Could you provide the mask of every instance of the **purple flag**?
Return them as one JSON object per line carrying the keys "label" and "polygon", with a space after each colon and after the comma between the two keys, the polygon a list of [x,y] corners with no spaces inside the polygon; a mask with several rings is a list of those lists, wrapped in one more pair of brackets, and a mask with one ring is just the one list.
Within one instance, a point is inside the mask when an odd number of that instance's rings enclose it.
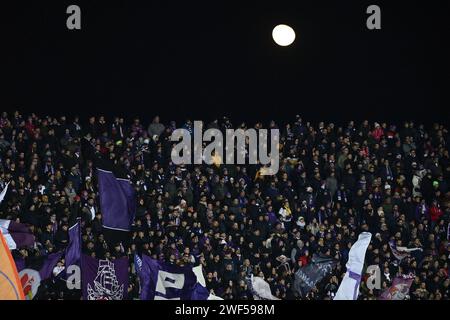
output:
{"label": "purple flag", "polygon": [[182,267],[158,261],[151,258],[149,256],[143,255],[141,265],[139,274],[141,286],[141,300],[183,300],[202,299],[208,296],[196,291],[197,277],[189,266]]}
{"label": "purple flag", "polygon": [[17,272],[19,272],[23,270],[24,268],[25,270],[26,264],[25,259],[21,257],[17,257],[19,258],[14,258],[14,259],[16,266]]}
{"label": "purple flag", "polygon": [[97,169],[98,175],[100,199],[100,203],[103,216],[103,226],[109,229],[121,231],[129,231],[134,217],[136,205],[134,190],[129,180],[116,178],[111,171],[106,171],[101,169]]}
{"label": "purple flag", "polygon": [[210,294],[206,287],[204,287],[199,283],[197,282],[194,287],[193,291],[191,295],[191,300],[208,300]]}
{"label": "purple flag", "polygon": [[124,300],[127,298],[128,288],[128,258],[126,257],[117,259],[113,261],[96,259],[86,255],[82,255],[81,263],[82,265],[82,283],[83,299],[88,300]]}
{"label": "purple flag", "polygon": [[41,278],[41,281],[45,280],[51,277],[53,269],[61,258],[63,252],[56,252],[58,253],[53,253],[48,255],[45,260],[40,270],[39,269],[39,274]]}
{"label": "purple flag", "polygon": [[392,281],[392,286],[384,291],[381,295],[379,299],[382,300],[405,300],[406,297],[409,293],[409,291],[413,281],[413,277],[397,277]]}
{"label": "purple flag", "polygon": [[79,218],[76,223],[69,230],[69,244],[66,249],[65,258],[65,262],[66,268],[72,265],[80,266],[81,262],[81,243],[80,222]]}
{"label": "purple flag", "polygon": [[24,247],[32,247],[35,241],[35,237],[30,230],[26,225],[19,223],[14,222],[16,221],[0,219],[0,231],[3,235],[7,243],[10,250],[12,250]]}

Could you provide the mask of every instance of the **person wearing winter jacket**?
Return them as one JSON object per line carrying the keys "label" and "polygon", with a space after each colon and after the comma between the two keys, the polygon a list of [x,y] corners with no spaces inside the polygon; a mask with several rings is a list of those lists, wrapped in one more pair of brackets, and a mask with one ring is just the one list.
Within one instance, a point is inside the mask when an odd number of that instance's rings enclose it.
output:
{"label": "person wearing winter jacket", "polygon": [[432,222],[432,226],[434,229],[434,226],[443,214],[443,212],[440,207],[437,201],[435,200],[434,199],[431,208],[429,209],[430,217]]}

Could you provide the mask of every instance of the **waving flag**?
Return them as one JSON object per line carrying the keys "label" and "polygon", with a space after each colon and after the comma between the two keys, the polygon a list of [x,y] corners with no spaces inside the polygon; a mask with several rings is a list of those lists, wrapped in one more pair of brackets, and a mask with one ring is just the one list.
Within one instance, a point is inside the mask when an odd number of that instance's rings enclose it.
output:
{"label": "waving flag", "polygon": [[314,254],[310,263],[307,265],[301,268],[295,273],[294,290],[298,294],[304,298],[314,287],[318,283],[327,275],[330,274],[336,265],[336,261],[332,257],[321,255]]}
{"label": "waving flag", "polygon": [[81,266],[81,246],[80,219],[77,219],[77,221],[69,230],[69,244],[66,249],[65,256],[65,263],[66,267],[73,265]]}
{"label": "waving flag", "polygon": [[51,278],[53,269],[60,259],[61,259],[63,252],[54,253],[47,255],[39,271],[29,268],[24,268],[19,272],[19,276],[23,290],[24,295],[26,300],[32,300],[37,292],[41,282]]}
{"label": "waving flag", "polygon": [[23,271],[21,270],[25,269],[26,265],[25,260],[23,257],[14,257],[15,265],[16,263],[16,268],[18,272]]}
{"label": "waving flag", "polygon": [[82,283],[83,299],[88,300],[126,300],[128,293],[128,258],[126,257],[116,259],[112,261],[106,260],[100,260],[86,255],[82,255],[81,261],[82,269]]}
{"label": "waving flag", "polygon": [[280,299],[272,295],[271,289],[270,286],[263,278],[255,276],[252,275],[251,280],[251,287],[253,294],[255,300],[280,300]]}
{"label": "waving flag", "polygon": [[193,294],[191,297],[191,300],[223,300],[223,299],[217,296],[210,294],[206,287],[206,283],[203,275],[202,266],[200,265],[193,268],[192,269],[192,270],[196,276],[197,280],[196,286],[195,286]]}
{"label": "waving flag", "polygon": [[97,169],[98,174],[98,178],[100,198],[100,202],[102,213],[103,226],[108,229],[120,231],[129,231],[134,218],[136,206],[135,195],[134,190],[129,180],[116,178],[113,173],[113,172],[100,169]]}
{"label": "waving flag", "polygon": [[357,241],[353,245],[350,250],[349,255],[348,261],[346,265],[347,271],[341,283],[334,299],[335,300],[357,300],[359,294],[359,290],[361,279],[361,274],[363,269],[366,251],[369,245],[371,240],[372,234],[368,232],[362,232],[359,236]]}
{"label": "waving flag", "polygon": [[409,277],[408,276],[404,277],[395,277],[392,283],[392,286],[384,291],[381,295],[379,299],[382,300],[405,300],[406,297],[409,293],[409,291],[413,281],[413,277]]}
{"label": "waving flag", "polygon": [[24,300],[24,296],[21,283],[17,272],[15,263],[12,257],[11,253],[4,237],[0,232],[0,300]]}
{"label": "waving flag", "polygon": [[418,248],[417,248],[398,247],[395,241],[393,241],[393,240],[389,242],[389,245],[393,254],[396,258],[397,259],[401,261],[402,260],[408,256],[409,256],[410,252],[417,251],[421,251],[424,249]]}
{"label": "waving flag", "polygon": [[26,225],[19,223],[14,222],[16,221],[0,219],[0,233],[2,233],[10,250],[18,249],[22,247],[30,247],[34,245],[35,240],[34,236],[30,230]]}
{"label": "waving flag", "polygon": [[41,280],[45,280],[51,277],[52,275],[53,269],[61,258],[63,253],[64,252],[56,252],[58,253],[53,253],[46,256],[43,264],[40,270],[39,271],[40,277],[41,275]]}
{"label": "waving flag", "polygon": [[5,187],[0,194],[0,203],[4,200],[6,193],[8,189],[9,183],[11,182],[8,182]]}
{"label": "waving flag", "polygon": [[[182,267],[158,261],[149,257],[150,256],[142,255],[142,266],[139,274],[141,286],[141,300],[192,300],[194,293],[194,298],[196,298],[194,291],[197,285],[197,277],[191,267]],[[206,294],[199,292],[197,292],[198,299],[204,299]]]}

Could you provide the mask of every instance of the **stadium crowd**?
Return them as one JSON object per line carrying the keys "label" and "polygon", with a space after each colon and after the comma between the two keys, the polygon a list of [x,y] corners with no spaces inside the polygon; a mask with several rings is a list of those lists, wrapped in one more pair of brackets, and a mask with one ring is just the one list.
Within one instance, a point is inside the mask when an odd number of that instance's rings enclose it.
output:
{"label": "stadium crowd", "polygon": [[[373,236],[366,255],[366,265],[380,265],[382,276],[382,289],[369,290],[362,280],[360,299],[376,299],[399,274],[411,274],[415,276],[408,299],[450,299],[448,224],[450,211],[449,184],[450,178],[449,131],[444,125],[436,124],[429,127],[409,121],[399,126],[385,123],[353,122],[341,126],[330,123],[309,123],[298,116],[286,125],[272,121],[267,127],[280,129],[280,170],[276,176],[261,176],[258,165],[172,165],[170,135],[177,126],[174,121],[163,124],[157,116],[147,127],[137,117],[130,123],[120,117],[107,120],[104,115],[87,119],[30,115],[26,116],[17,111],[9,114],[3,111],[0,118],[0,189],[10,181],[7,196],[0,206],[0,219],[9,219],[29,225],[36,237],[36,247],[14,250],[13,257],[25,259],[27,266],[38,266],[46,254],[64,249],[68,243],[68,229],[75,215],[81,215],[83,252],[97,257],[112,259],[128,254],[130,263],[129,298],[139,298],[139,286],[133,263],[134,251],[180,265],[203,265],[207,288],[216,295],[226,299],[254,299],[246,281],[251,274],[263,277],[270,285],[274,296],[283,299],[299,299],[292,290],[295,271],[309,263],[314,252],[334,257],[338,262],[332,274],[321,281],[303,300],[332,299],[345,273],[349,250],[361,231],[370,231]],[[107,158],[124,169],[136,188],[137,208],[134,222],[127,245],[107,243],[103,233],[94,161],[84,155],[82,143],[90,143],[97,156]],[[80,299],[80,292],[67,289],[60,275],[65,263],[61,259],[54,271],[55,276],[41,285],[37,299]],[[400,261],[394,257],[388,244],[392,239],[398,246],[421,248]],[[225,117],[206,124],[208,128],[233,129],[233,122]],[[193,123],[188,120],[180,126],[192,131]],[[262,123],[255,123],[256,128],[264,127]],[[238,127],[248,128],[245,122]]]}

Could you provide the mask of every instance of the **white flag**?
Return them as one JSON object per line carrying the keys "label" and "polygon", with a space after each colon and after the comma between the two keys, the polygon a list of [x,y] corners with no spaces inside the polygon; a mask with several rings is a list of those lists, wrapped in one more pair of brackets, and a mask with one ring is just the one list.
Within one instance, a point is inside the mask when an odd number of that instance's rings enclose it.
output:
{"label": "white flag", "polygon": [[251,279],[252,289],[255,301],[256,300],[280,300],[280,299],[272,295],[271,291],[270,286],[263,278],[255,276],[252,275]]}
{"label": "white flag", "polygon": [[347,271],[341,283],[334,299],[335,300],[357,300],[359,294],[359,290],[361,279],[361,274],[363,269],[365,256],[367,248],[371,240],[372,234],[368,232],[363,232],[358,236],[358,241],[354,243],[350,250],[349,255],[348,261],[346,265]]}
{"label": "white flag", "polygon": [[8,182],[5,187],[0,194],[0,203],[2,202],[5,196],[10,182]]}
{"label": "white flag", "polygon": [[410,252],[417,251],[423,251],[423,249],[419,248],[415,248],[399,247],[397,246],[395,241],[393,240],[389,242],[389,245],[393,254],[396,258],[396,259],[400,260],[400,261],[408,256],[409,256]]}

